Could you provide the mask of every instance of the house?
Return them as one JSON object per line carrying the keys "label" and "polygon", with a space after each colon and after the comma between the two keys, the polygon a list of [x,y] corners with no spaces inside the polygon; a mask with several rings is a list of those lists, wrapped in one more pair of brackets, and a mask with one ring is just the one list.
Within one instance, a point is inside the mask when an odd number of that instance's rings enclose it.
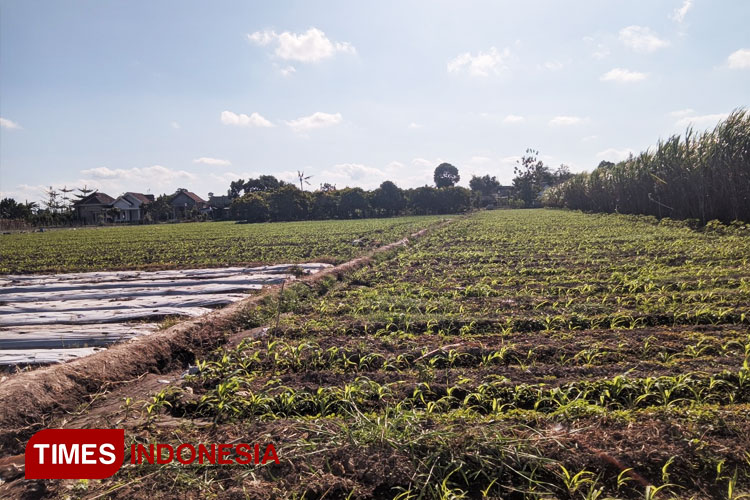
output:
{"label": "house", "polygon": [[112,203],[112,207],[120,210],[115,222],[134,222],[143,220],[146,206],[154,201],[154,195],[130,192],[127,192],[119,197]]}
{"label": "house", "polygon": [[229,207],[233,199],[230,196],[226,195],[215,196],[212,192],[208,193],[209,197],[208,203],[212,208],[219,209],[223,209]]}
{"label": "house", "polygon": [[104,193],[94,192],[73,203],[74,210],[78,219],[87,224],[94,224],[106,220],[108,214],[107,212],[115,201],[115,199]]}
{"label": "house", "polygon": [[505,186],[501,185],[498,189],[497,194],[497,200],[500,205],[509,205],[511,199],[514,195],[515,188],[512,186]]}
{"label": "house", "polygon": [[212,218],[217,219],[222,219],[228,217],[229,213],[229,208],[233,200],[229,195],[223,195],[215,196],[212,192],[208,192],[209,197],[208,204],[210,207],[212,214]]}
{"label": "house", "polygon": [[514,186],[507,186],[499,185],[496,191],[487,193],[487,192],[480,193],[479,202],[479,206],[487,208],[495,208],[503,206],[509,206],[514,194]]}
{"label": "house", "polygon": [[181,187],[173,196],[170,202],[170,204],[173,209],[175,218],[180,219],[187,218],[194,209],[201,213],[205,213],[210,211],[210,207],[208,203],[197,195]]}

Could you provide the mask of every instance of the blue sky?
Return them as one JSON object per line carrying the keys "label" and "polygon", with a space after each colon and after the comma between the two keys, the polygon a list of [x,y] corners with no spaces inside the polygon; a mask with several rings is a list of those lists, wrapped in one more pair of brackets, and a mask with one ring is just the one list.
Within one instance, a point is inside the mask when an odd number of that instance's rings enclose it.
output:
{"label": "blue sky", "polygon": [[70,1],[0,0],[0,195],[39,201],[44,186],[90,186],[115,196],[127,190],[161,194],[184,186],[205,197],[209,191],[225,193],[230,180],[269,173],[291,182],[299,169],[310,175],[313,189],[323,182],[372,188],[389,178],[404,188],[431,183],[434,167],[443,160],[458,166],[464,186],[473,174],[490,174],[509,184],[516,159],[531,146],[553,167],[565,162],[574,171],[591,170],[603,159],[617,161],[693,124],[698,128],[710,127],[733,109],[749,105],[750,95],[750,2],[744,0],[544,1],[432,1],[324,2]]}

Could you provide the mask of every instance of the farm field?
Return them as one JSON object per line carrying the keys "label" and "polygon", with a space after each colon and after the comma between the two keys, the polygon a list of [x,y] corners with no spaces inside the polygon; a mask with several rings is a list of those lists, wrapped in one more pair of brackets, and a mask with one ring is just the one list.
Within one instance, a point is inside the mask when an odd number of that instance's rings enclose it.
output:
{"label": "farm field", "polygon": [[[41,488],[48,497],[175,498],[428,498],[738,499],[750,489],[750,237],[704,232],[636,217],[543,210],[506,210],[459,217],[403,248],[377,255],[367,266],[341,276],[291,284],[280,298],[270,298],[239,317],[233,343],[196,362],[198,374],[172,377],[170,385],[155,385],[149,393],[98,395],[96,401],[58,423],[71,426],[126,428],[126,450],[132,443],[273,442],[281,464],[214,466],[146,465],[124,468],[108,481],[46,481]],[[278,310],[283,312],[276,328],[272,321]]]}
{"label": "farm field", "polygon": [[313,221],[280,223],[238,224],[234,222],[213,222],[55,230],[44,233],[33,233],[2,235],[0,239],[0,274],[45,273],[116,270],[196,268],[307,262],[313,260],[337,263],[348,260],[367,249],[396,240],[440,219],[432,216],[379,219]]}
{"label": "farm field", "polygon": [[[48,364],[92,353],[104,346],[158,330],[156,323],[144,323],[170,317],[195,317],[203,315],[215,308],[245,299],[248,293],[294,278],[294,272],[306,274],[332,265],[301,263],[317,259],[335,263],[349,259],[380,245],[396,240],[438,220],[430,217],[269,224],[199,223],[173,225],[96,228],[3,236],[1,267],[19,274],[0,274],[0,367],[34,364]],[[260,262],[273,265],[245,267],[223,267],[229,263]],[[62,274],[23,274],[31,271],[66,271]],[[177,270],[142,271],[146,269],[181,268]],[[192,263],[205,269],[188,269]],[[128,271],[108,271],[125,267]],[[89,271],[85,273],[70,273],[78,270]]]}

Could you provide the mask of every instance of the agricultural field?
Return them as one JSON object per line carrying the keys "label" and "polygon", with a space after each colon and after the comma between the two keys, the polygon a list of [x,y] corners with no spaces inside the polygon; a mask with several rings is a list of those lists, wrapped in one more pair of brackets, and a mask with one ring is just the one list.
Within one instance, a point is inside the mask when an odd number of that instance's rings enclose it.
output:
{"label": "agricultural field", "polygon": [[136,393],[98,393],[94,401],[56,423],[64,426],[126,428],[126,451],[132,443],[262,442],[275,444],[280,463],[247,466],[147,465],[126,468],[104,481],[46,481],[35,486],[51,498],[305,498],[442,499],[465,498],[547,499],[740,499],[750,494],[750,237],[692,230],[679,224],[639,217],[546,210],[506,210],[456,217],[405,247],[376,255],[367,266],[341,275],[295,284],[238,314],[227,345],[196,361],[193,371]]}
{"label": "agricultural field", "polygon": [[335,263],[346,261],[367,249],[396,240],[440,219],[439,217],[422,216],[384,219],[247,224],[231,222],[214,222],[56,230],[44,233],[13,234],[0,236],[0,274],[40,273],[148,269],[165,269],[257,265],[282,262],[293,263],[312,261]]}

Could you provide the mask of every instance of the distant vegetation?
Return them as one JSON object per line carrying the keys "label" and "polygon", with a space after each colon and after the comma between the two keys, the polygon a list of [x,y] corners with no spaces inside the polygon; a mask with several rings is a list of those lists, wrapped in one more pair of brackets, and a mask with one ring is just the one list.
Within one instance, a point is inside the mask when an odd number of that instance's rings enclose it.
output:
{"label": "distant vegetation", "polygon": [[577,174],[558,186],[547,190],[543,198],[545,205],[590,211],[648,215],[678,219],[696,219],[703,223],[712,220],[730,222],[735,220],[750,221],[750,114],[745,110],[737,110],[710,131],[698,133],[689,128],[683,136],[675,135],[658,143],[656,147],[619,163],[603,162],[593,172]]}
{"label": "distant vegetation", "polygon": [[304,220],[309,219],[352,219],[413,214],[418,215],[460,213],[468,210],[479,201],[480,192],[472,184],[472,191],[455,185],[460,179],[457,167],[444,162],[435,169],[433,177],[436,187],[425,186],[413,189],[402,190],[392,181],[386,180],[376,189],[369,191],[356,187],[337,189],[335,185],[323,183],[318,190],[312,192],[304,191],[302,182],[310,178],[300,172],[300,190],[292,184],[281,181],[270,175],[265,175],[247,180],[241,179],[231,182],[228,194],[232,201],[229,211],[229,218],[251,222]]}
{"label": "distant vegetation", "polygon": [[[385,181],[375,190],[367,191],[357,187],[337,189],[333,186],[325,185],[313,192],[301,190],[291,184],[284,183],[279,187],[263,189],[244,189],[244,194],[234,199],[229,208],[229,218],[251,222],[306,220],[313,219],[352,219],[412,214],[419,215],[457,213],[469,210],[472,206],[472,192],[466,188],[453,186],[438,188],[426,186],[414,189],[402,190],[390,181]],[[258,179],[251,179],[244,184],[254,186],[258,183]],[[261,176],[268,178],[273,176]]]}

